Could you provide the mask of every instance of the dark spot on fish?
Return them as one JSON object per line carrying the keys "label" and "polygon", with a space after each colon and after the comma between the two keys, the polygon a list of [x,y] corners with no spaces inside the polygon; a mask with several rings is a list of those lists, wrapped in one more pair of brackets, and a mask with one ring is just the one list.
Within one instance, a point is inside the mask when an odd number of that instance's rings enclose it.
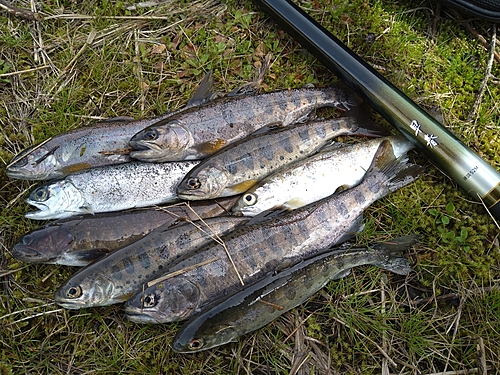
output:
{"label": "dark spot on fish", "polygon": [[234,124],[233,123],[229,123],[229,127],[232,128],[234,127]]}
{"label": "dark spot on fish", "polygon": [[309,133],[307,128],[303,128],[303,130],[299,131],[298,134],[300,138],[303,142],[308,142],[310,139]]}
{"label": "dark spot on fish", "polygon": [[128,285],[132,282],[129,280],[127,280],[126,283]]}
{"label": "dark spot on fish", "polygon": [[284,156],[282,155],[281,154],[279,158],[281,159],[279,160],[284,160]]}
{"label": "dark spot on fish", "polygon": [[235,163],[230,163],[225,166],[225,167],[227,171],[233,175],[236,175],[238,171]]}
{"label": "dark spot on fish", "polygon": [[278,108],[282,111],[286,111],[287,109],[287,101],[285,100],[278,100],[277,103]]}
{"label": "dark spot on fish", "polygon": [[241,159],[241,160],[245,167],[246,167],[251,170],[255,169],[254,168],[254,160],[252,155],[250,154],[252,153],[248,153],[244,155],[243,155]]}
{"label": "dark spot on fish", "polygon": [[134,266],[131,260],[128,257],[123,260],[123,262],[125,271],[129,274],[135,273],[134,272]]}
{"label": "dark spot on fish", "polygon": [[324,126],[317,126],[315,129],[317,135],[321,138],[325,138],[326,136],[326,130]]}
{"label": "dark spot on fish", "polygon": [[358,191],[354,191],[354,198],[357,204],[362,205],[364,204],[366,200],[362,192]]}
{"label": "dark spot on fish", "polygon": [[160,258],[165,259],[169,257],[169,255],[168,246],[164,245],[158,249],[158,254]]}
{"label": "dark spot on fish", "polygon": [[374,181],[368,185],[370,192],[374,193],[378,193],[381,187],[378,181]]}
{"label": "dark spot on fish", "polygon": [[285,295],[288,300],[291,300],[295,298],[296,294],[296,292],[294,288],[288,288],[286,291]]}
{"label": "dark spot on fish", "polygon": [[266,146],[260,149],[260,154],[263,158],[267,160],[271,160],[275,157],[274,156],[273,148],[269,145]]}
{"label": "dark spot on fish", "polygon": [[289,153],[293,152],[293,145],[292,145],[289,137],[288,137],[281,139],[279,143],[282,148],[287,152]]}
{"label": "dark spot on fish", "polygon": [[341,215],[345,217],[349,215],[349,211],[346,206],[345,206],[343,202],[336,202],[335,207],[336,205],[337,210]]}
{"label": "dark spot on fish", "polygon": [[143,253],[138,256],[138,258],[142,267],[145,269],[151,268],[150,267],[151,265],[149,255],[148,257],[147,253]]}
{"label": "dark spot on fish", "polygon": [[185,233],[177,237],[177,238],[175,241],[175,245],[179,248],[185,248],[189,246],[191,242],[191,238],[190,238],[189,234]]}
{"label": "dark spot on fish", "polygon": [[111,271],[114,279],[117,280],[121,280],[123,276],[120,271],[120,269],[117,265],[113,265],[111,268]]}
{"label": "dark spot on fish", "polygon": [[298,224],[296,228],[297,228],[297,234],[296,234],[298,237],[299,235],[302,240],[301,242],[309,238],[310,234],[309,228],[306,220],[302,220],[297,223]]}

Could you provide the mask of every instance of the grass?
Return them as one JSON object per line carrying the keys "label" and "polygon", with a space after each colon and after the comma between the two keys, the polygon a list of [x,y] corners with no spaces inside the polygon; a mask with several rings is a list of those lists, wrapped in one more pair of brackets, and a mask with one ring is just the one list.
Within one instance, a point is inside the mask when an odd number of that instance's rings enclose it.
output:
{"label": "grass", "polygon": [[[53,303],[53,292],[75,270],[68,267],[24,264],[12,258],[9,250],[21,235],[40,224],[23,218],[29,207],[22,201],[37,183],[10,180],[0,171],[0,249],[1,253],[0,326],[0,374],[9,374],[337,374],[406,374],[463,373],[469,369],[481,374],[500,372],[500,258],[498,226],[467,194],[416,151],[410,157],[426,168],[421,179],[371,206],[365,213],[366,229],[357,237],[360,245],[411,233],[421,233],[422,243],[408,254],[415,270],[406,279],[372,267],[359,267],[347,278],[333,282],[303,305],[253,334],[246,335],[236,343],[193,355],[175,354],[170,347],[177,325],[141,326],[126,321],[119,306],[73,311],[63,310]],[[216,89],[226,92],[252,79],[266,52],[273,53],[273,64],[264,82],[265,91],[299,87],[309,83],[327,84],[337,79],[248,1],[174,1],[148,8],[126,9],[132,3],[117,1],[62,1],[42,2],[45,19],[39,25],[4,15],[0,18],[0,161],[5,164],[22,149],[56,134],[114,116],[151,117],[183,106],[206,71],[213,69]],[[499,111],[499,65],[495,62],[487,89],[474,120],[467,121],[486,68],[489,52],[460,22],[465,20],[489,41],[491,37],[491,25],[461,16],[443,7],[439,11],[434,1],[370,0],[334,1],[299,2],[316,19],[425,109],[439,108],[449,128],[493,166],[500,170]],[[29,9],[30,2],[17,0],[16,5]],[[482,359],[490,371],[479,368]]]}

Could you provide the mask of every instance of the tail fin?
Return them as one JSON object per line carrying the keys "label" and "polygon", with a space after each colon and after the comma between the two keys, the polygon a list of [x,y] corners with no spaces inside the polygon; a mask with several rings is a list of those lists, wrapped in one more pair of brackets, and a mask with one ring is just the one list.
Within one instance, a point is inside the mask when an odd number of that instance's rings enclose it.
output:
{"label": "tail fin", "polygon": [[[392,145],[388,140],[384,140],[380,145],[365,176],[366,179],[381,172],[390,192],[392,192],[416,180],[423,170],[420,166],[408,163],[408,158],[395,158],[394,151]],[[385,183],[382,180],[381,183]]]}
{"label": "tail fin", "polygon": [[371,109],[366,103],[362,102],[341,115],[341,117],[349,118],[353,119],[352,120],[354,135],[362,135],[370,137],[377,137],[388,136],[388,131],[384,128],[375,123],[370,119],[371,115]]}
{"label": "tail fin", "polygon": [[375,265],[382,268],[401,275],[406,275],[411,272],[411,268],[407,259],[400,256],[398,254],[408,249],[417,243],[420,236],[416,234],[407,236],[399,237],[389,241],[377,243],[371,247],[372,249],[380,253],[381,261],[374,264]]}

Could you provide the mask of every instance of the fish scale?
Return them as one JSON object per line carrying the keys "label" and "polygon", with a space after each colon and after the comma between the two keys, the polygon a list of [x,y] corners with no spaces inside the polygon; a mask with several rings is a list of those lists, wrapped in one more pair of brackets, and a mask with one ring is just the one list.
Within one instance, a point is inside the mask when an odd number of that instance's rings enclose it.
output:
{"label": "fish scale", "polygon": [[177,193],[180,198],[190,200],[208,199],[235,195],[245,191],[269,174],[291,163],[305,158],[315,153],[334,138],[341,135],[352,134],[360,134],[374,136],[382,134],[380,128],[359,116],[342,116],[331,120],[314,121],[282,127],[273,128],[266,132],[260,132],[229,145],[215,154],[208,157],[190,171],[178,186]]}
{"label": "fish scale", "polygon": [[354,96],[337,85],[325,88],[309,88],[281,91],[255,95],[246,95],[239,97],[231,97],[213,101],[194,110],[187,110],[151,125],[133,136],[130,141],[130,145],[136,150],[131,153],[132,157],[139,160],[153,162],[190,159],[201,159],[216,152],[226,145],[243,138],[251,134],[266,125],[276,123],[286,126],[297,122],[317,108],[328,106],[335,107],[345,110],[350,108],[355,102]]}
{"label": "fish scale", "polygon": [[[181,261],[191,250],[212,240],[214,236],[224,234],[249,220],[242,217],[223,216],[214,218],[208,218],[203,221],[181,223],[177,225],[157,228],[140,240],[113,252],[77,272],[63,285],[55,292],[55,301],[60,305],[66,308],[73,309],[96,306],[104,306],[125,301],[135,290],[140,290],[144,283],[160,275],[177,262]],[[75,295],[72,291],[79,291]]]}
{"label": "fish scale", "polygon": [[[213,243],[199,248],[188,258],[169,271],[179,270],[211,260],[213,261],[152,286],[144,291],[138,293],[127,301],[125,309],[129,319],[137,322],[160,323],[184,319],[199,311],[210,302],[235,293],[241,289],[240,276],[246,285],[256,282],[269,272],[285,267],[311,256],[319,250],[345,240],[360,228],[362,213],[370,204],[396,189],[412,181],[420,172],[420,168],[395,158],[390,143],[386,140],[381,145],[365,178],[359,185],[349,190],[287,213],[265,219],[266,214],[222,237],[225,246]],[[364,194],[365,200],[364,205],[359,205],[354,196],[353,191]],[[227,249],[236,266],[237,272],[226,255]]]}

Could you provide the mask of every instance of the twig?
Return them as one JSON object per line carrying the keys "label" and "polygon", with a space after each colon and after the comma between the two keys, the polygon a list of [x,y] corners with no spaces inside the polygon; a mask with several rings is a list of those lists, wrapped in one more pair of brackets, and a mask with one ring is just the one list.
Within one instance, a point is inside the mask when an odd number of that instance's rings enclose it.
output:
{"label": "twig", "polygon": [[[459,14],[459,13],[454,10],[451,10],[451,13],[457,18],[458,22],[466,28],[485,48],[489,48],[490,46],[489,44],[484,37],[475,30],[467,21],[463,20]],[[499,64],[500,62],[500,54],[496,52],[494,53],[495,57],[495,59]]]}
{"label": "twig", "polygon": [[[381,312],[383,316],[385,316],[386,310],[386,302],[385,289],[387,276],[384,273],[381,278]],[[383,375],[389,375],[389,368],[387,359],[385,357],[382,359],[382,363],[381,368],[382,366],[381,373]],[[385,352],[387,352],[387,335],[385,329],[382,334],[382,347]],[[384,317],[383,321],[384,325],[386,322],[385,318]]]}
{"label": "twig", "polygon": [[95,30],[91,30],[91,31],[87,37],[86,41],[84,44],[73,58],[61,72],[60,75],[65,74],[72,66],[80,56],[81,56],[88,46],[92,44],[97,34]]}
{"label": "twig", "polygon": [[477,110],[482,100],[486,86],[491,75],[491,71],[493,63],[495,52],[496,28],[496,24],[492,24],[492,34],[490,46],[490,55],[487,63],[485,75],[481,84],[475,101],[470,113],[469,112],[468,120],[471,121],[475,118]]}
{"label": "twig", "polygon": [[64,311],[63,307],[62,309],[53,310],[39,313],[34,315],[29,316],[18,320],[8,324],[9,326],[12,325],[16,324],[23,321],[42,316],[50,314],[59,312]]}
{"label": "twig", "polygon": [[50,65],[44,65],[42,66],[41,66],[24,70],[7,73],[4,73],[0,74],[0,78],[2,77],[6,77],[31,72],[48,68],[50,68]]}
{"label": "twig", "polygon": [[[245,285],[240,273],[237,268],[231,255],[225,243],[220,237],[219,235],[212,230],[210,228],[197,212],[193,210],[191,206],[188,204],[187,206],[197,217],[204,225],[208,227],[213,235],[212,238],[223,247],[235,271],[240,282],[243,286]],[[196,226],[197,225],[193,222],[190,223]],[[200,227],[199,228],[200,230],[204,230]]]}
{"label": "twig", "polygon": [[197,268],[214,262],[220,260],[220,258],[219,257],[215,257],[208,260],[198,263],[170,273],[153,280],[150,281],[146,284],[148,288],[161,282],[171,278],[190,271]]}
{"label": "twig", "polygon": [[478,365],[479,373],[482,375],[487,375],[487,368],[486,357],[484,341],[481,336],[478,339],[477,349]]}
{"label": "twig", "polygon": [[491,217],[498,229],[500,229],[500,226],[496,220],[493,216],[488,208],[485,204],[483,200],[479,194],[477,194],[478,197],[484,207],[488,213],[490,217]]}
{"label": "twig", "polygon": [[32,21],[39,21],[43,20],[43,16],[39,13],[36,13],[29,10],[20,8],[15,6],[4,0],[0,0],[0,8],[5,10],[8,13],[14,16],[25,20]]}

